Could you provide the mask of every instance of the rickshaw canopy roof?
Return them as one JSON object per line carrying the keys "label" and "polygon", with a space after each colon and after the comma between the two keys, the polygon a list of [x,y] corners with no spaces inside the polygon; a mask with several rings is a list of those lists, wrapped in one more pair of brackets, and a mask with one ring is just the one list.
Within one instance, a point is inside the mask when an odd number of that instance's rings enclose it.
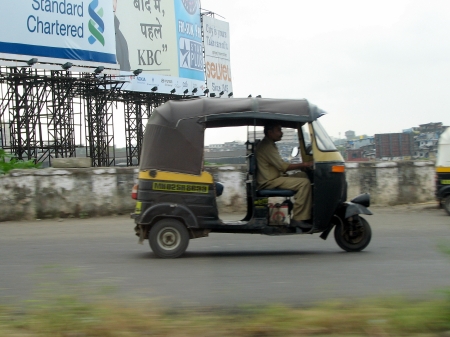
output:
{"label": "rickshaw canopy roof", "polygon": [[204,148],[204,128],[240,126],[264,126],[268,120],[274,120],[278,122],[284,127],[290,127],[295,128],[304,123],[313,121],[326,113],[303,99],[276,99],[254,98],[197,98],[187,100],[169,101],[155,109],[149,119],[145,132],[140,162],[140,170],[159,170],[192,174],[197,175],[201,174]]}

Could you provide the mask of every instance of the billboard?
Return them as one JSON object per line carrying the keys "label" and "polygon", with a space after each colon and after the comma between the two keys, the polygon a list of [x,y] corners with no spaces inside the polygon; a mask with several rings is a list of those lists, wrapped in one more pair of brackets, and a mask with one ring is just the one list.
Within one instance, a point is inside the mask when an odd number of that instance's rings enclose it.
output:
{"label": "billboard", "polygon": [[207,16],[203,16],[204,47],[205,51],[205,65],[207,86],[211,93],[215,93],[217,95],[223,91],[225,97],[230,93],[232,93],[232,81],[230,63],[230,44],[229,23]]}
{"label": "billboard", "polygon": [[[199,0],[173,0],[169,1],[153,0],[117,0],[114,8],[117,46],[117,60],[120,66],[122,80],[127,79],[127,83],[123,86],[123,90],[146,91],[153,89],[159,93],[171,93],[174,89],[176,94],[192,94],[197,88],[195,95],[202,95],[205,88],[202,37]],[[142,70],[136,77],[130,75],[137,69]]]}
{"label": "billboard", "polygon": [[177,75],[176,33],[174,19],[175,14],[174,1],[134,0],[115,0],[115,14],[114,18],[117,38],[117,56],[118,62],[122,71],[130,71],[138,69],[142,69],[144,73],[155,73],[173,76]]}
{"label": "billboard", "polygon": [[60,63],[68,60],[77,62],[81,65],[100,63],[104,66],[116,67],[114,22],[113,9],[111,0],[94,0],[90,1],[74,0],[17,0],[13,1],[2,1],[0,8],[0,28],[3,33],[0,39],[0,57],[5,59],[20,60],[25,60],[36,56],[41,62]]}
{"label": "billboard", "polygon": [[[122,89],[127,90],[196,95],[202,95],[205,88],[205,65],[203,52],[200,0],[11,0],[0,2],[0,27],[3,33],[0,39],[0,64],[7,64],[5,60],[25,62],[33,58],[38,58],[38,63],[33,66],[48,69],[49,64],[56,64],[58,70],[62,63],[69,61],[75,65],[71,70],[82,72],[86,70],[75,66],[92,67],[103,66],[125,83]],[[208,59],[206,67],[210,92],[231,92],[231,77],[229,67],[229,44],[228,23],[206,17],[207,27],[212,27],[212,35],[204,41],[215,41],[215,45],[205,45]]]}

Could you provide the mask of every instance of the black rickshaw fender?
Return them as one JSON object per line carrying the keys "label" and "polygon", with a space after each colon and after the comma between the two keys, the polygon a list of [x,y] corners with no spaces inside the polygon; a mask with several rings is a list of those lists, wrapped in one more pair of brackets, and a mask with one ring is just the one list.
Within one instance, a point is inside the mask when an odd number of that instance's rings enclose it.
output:
{"label": "black rickshaw fender", "polygon": [[443,199],[448,195],[450,195],[450,185],[449,185],[441,188],[437,191],[436,196],[439,200]]}
{"label": "black rickshaw fender", "polygon": [[362,205],[356,203],[348,202],[344,202],[339,206],[334,215],[331,221],[329,228],[322,232],[320,236],[323,240],[326,240],[329,234],[334,227],[336,225],[343,222],[346,219],[355,215],[364,214],[369,215],[373,214],[368,208]]}
{"label": "black rickshaw fender", "polygon": [[372,215],[373,213],[366,207],[360,204],[349,202],[344,202],[343,205],[345,208],[345,214],[344,219],[346,219],[350,217],[355,215],[360,214]]}
{"label": "black rickshaw fender", "polygon": [[159,220],[165,218],[174,218],[179,220],[188,228],[199,228],[198,222],[195,216],[191,210],[185,206],[180,204],[168,203],[158,203],[146,209],[142,215],[138,225],[152,225]]}

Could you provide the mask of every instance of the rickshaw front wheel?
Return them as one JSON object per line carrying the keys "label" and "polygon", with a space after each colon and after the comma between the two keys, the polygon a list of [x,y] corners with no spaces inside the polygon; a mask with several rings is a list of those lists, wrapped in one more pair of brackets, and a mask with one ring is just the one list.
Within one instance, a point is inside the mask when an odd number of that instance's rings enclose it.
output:
{"label": "rickshaw front wheel", "polygon": [[187,228],[179,221],[175,219],[163,219],[154,224],[150,230],[149,235],[149,240],[150,246],[155,255],[161,258],[176,258],[181,256],[187,249],[189,242],[189,234]]}
{"label": "rickshaw front wheel", "polygon": [[371,238],[371,229],[369,223],[363,218],[359,216],[359,223],[357,224],[341,223],[336,225],[334,233],[335,239],[339,247],[348,252],[357,252],[362,250],[367,247],[370,242]]}

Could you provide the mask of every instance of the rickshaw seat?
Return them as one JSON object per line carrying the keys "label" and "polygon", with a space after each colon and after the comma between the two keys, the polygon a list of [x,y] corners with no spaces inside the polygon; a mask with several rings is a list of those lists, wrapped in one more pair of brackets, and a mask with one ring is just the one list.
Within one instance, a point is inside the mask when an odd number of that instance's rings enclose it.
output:
{"label": "rickshaw seat", "polygon": [[296,191],[283,189],[275,188],[277,189],[265,189],[257,191],[257,195],[261,197],[292,197],[295,195]]}
{"label": "rickshaw seat", "polygon": [[[284,189],[276,188],[274,189],[264,189],[256,191],[257,196],[262,197],[293,197],[296,193],[296,191]],[[256,158],[254,153],[253,153],[248,156],[248,162],[249,166],[248,170],[250,175],[251,174],[254,178],[256,175],[257,167]]]}

